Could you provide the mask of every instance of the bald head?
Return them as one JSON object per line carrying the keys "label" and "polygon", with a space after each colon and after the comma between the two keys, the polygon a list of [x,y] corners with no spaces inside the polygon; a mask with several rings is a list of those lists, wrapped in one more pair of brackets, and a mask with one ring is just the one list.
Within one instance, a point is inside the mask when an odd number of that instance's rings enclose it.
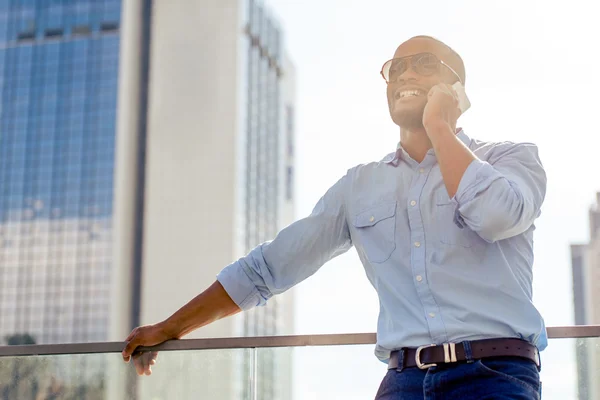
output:
{"label": "bald head", "polygon": [[399,58],[405,56],[419,53],[428,52],[435,54],[440,59],[446,63],[455,70],[460,77],[463,83],[465,83],[466,75],[464,64],[460,55],[449,46],[443,42],[433,37],[424,35],[421,35],[410,38],[399,46],[395,53],[394,58]]}

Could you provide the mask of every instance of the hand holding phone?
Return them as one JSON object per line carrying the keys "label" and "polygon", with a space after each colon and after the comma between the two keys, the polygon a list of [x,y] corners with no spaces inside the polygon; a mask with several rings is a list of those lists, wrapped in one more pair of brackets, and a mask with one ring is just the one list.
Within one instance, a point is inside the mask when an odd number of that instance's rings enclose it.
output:
{"label": "hand holding phone", "polygon": [[[464,87],[459,81],[452,85],[440,83],[432,87],[429,92],[427,103],[423,112],[423,125],[426,130],[431,126],[447,125],[452,127],[456,127],[457,120],[463,113],[467,111],[470,106],[470,101],[466,95]],[[458,106],[459,110],[456,109],[456,100],[458,100]]]}
{"label": "hand holding phone", "polygon": [[461,114],[463,114],[470,108],[471,104],[466,94],[464,86],[460,81],[457,81],[456,83],[452,85],[453,90],[454,89],[458,96],[459,103],[459,107],[461,111]]}

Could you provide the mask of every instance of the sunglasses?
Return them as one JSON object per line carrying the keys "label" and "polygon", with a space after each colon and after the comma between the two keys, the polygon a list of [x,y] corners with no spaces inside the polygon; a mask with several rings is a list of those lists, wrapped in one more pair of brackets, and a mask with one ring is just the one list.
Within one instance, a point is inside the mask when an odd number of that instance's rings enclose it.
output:
{"label": "sunglasses", "polygon": [[438,59],[433,53],[420,53],[414,55],[388,60],[383,66],[380,73],[386,82],[386,83],[395,82],[403,74],[407,71],[409,67],[415,72],[423,76],[430,76],[439,73],[442,65],[452,72],[462,84],[462,80],[455,70],[443,61]]}

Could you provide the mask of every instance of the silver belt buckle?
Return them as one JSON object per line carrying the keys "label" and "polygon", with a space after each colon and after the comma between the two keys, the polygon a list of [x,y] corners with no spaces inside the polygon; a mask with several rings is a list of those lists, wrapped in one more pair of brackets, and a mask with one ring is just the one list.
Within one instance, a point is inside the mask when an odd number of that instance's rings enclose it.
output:
{"label": "silver belt buckle", "polygon": [[[456,344],[451,342],[447,343],[443,343],[444,355],[444,363],[453,363],[457,362],[456,351]],[[423,364],[420,359],[420,354],[423,349],[438,346],[435,344],[431,344],[429,345],[421,346],[417,348],[415,357],[416,361],[417,367],[422,370],[437,366],[438,365],[434,363],[428,364]]]}
{"label": "silver belt buckle", "polygon": [[425,364],[421,363],[420,356],[421,351],[425,348],[434,347],[437,345],[435,344],[429,344],[431,345],[426,345],[418,347],[416,350],[416,354],[415,356],[417,367],[422,370],[437,366],[437,364],[433,363],[429,364]]}

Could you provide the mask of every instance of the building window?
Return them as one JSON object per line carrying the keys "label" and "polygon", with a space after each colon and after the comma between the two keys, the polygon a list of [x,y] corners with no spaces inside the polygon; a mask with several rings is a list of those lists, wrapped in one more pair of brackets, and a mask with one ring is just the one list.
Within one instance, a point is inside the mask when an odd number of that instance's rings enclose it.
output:
{"label": "building window", "polygon": [[91,32],[90,27],[86,25],[79,25],[72,28],[72,34],[75,35],[89,35]]}
{"label": "building window", "polygon": [[59,38],[63,36],[64,30],[61,28],[56,28],[54,29],[47,29],[45,32],[45,37],[48,38]]}
{"label": "building window", "polygon": [[18,34],[18,38],[17,36],[18,41],[31,41],[35,39],[35,32],[33,31],[26,31],[28,32],[23,32]]}
{"label": "building window", "polygon": [[118,30],[119,26],[120,25],[116,22],[106,22],[101,24],[100,30],[104,32],[115,32]]}

